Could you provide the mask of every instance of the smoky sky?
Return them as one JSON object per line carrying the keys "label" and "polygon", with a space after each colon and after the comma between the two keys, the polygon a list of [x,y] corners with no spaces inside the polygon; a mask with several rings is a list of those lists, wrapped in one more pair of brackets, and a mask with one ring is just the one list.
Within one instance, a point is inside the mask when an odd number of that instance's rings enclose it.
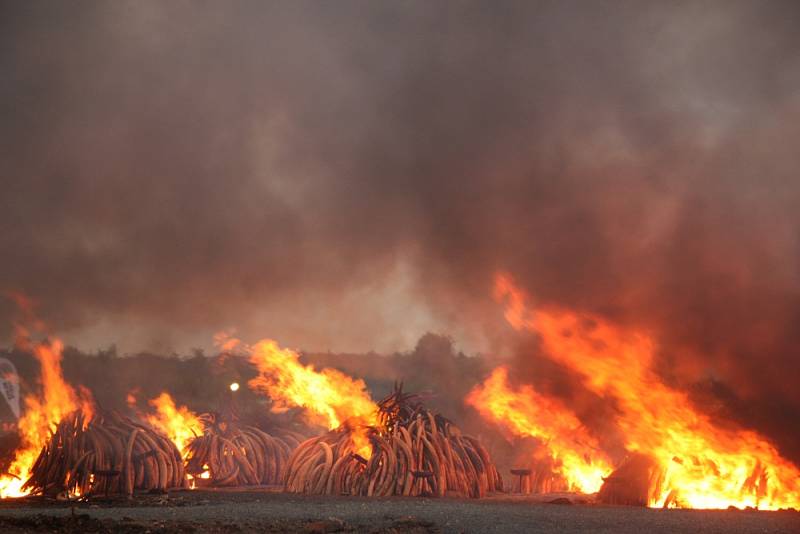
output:
{"label": "smoky sky", "polygon": [[[0,12],[1,289],[30,295],[50,327],[82,347],[118,341],[133,349],[178,347],[209,340],[216,329],[235,326],[246,336],[271,336],[293,346],[325,350],[405,350],[427,329],[451,334],[467,349],[499,352],[505,336],[501,311],[491,299],[492,275],[506,270],[539,301],[566,305],[648,329],[658,340],[664,378],[680,384],[712,380],[754,411],[800,413],[798,230],[800,198],[800,10],[795,2],[136,2],[3,2]],[[4,302],[0,323],[11,324],[12,306]]]}

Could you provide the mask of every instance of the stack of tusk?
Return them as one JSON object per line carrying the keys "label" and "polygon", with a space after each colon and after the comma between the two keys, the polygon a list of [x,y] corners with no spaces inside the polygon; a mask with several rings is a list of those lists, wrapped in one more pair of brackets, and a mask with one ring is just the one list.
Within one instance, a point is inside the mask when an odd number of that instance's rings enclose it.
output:
{"label": "stack of tusk", "polygon": [[290,458],[287,471],[286,490],[299,493],[372,496],[416,495],[482,497],[488,492],[502,491],[502,480],[486,449],[476,439],[461,435],[460,430],[448,421],[412,401],[413,396],[403,395],[401,385],[394,393],[379,403],[381,425],[367,429],[372,450],[369,460],[359,456],[354,447],[353,429],[345,425],[322,436],[310,439],[300,444]]}
{"label": "stack of tusk", "polygon": [[194,477],[201,477],[204,473],[208,473],[208,484],[215,486],[238,486],[275,485],[283,483],[288,458],[292,451],[304,437],[288,432],[278,438],[252,426],[239,426],[232,424],[215,424],[213,417],[207,414],[203,416],[205,429],[203,434],[191,440],[185,449],[186,467],[187,472]]}
{"label": "stack of tusk", "polygon": [[179,452],[172,441],[148,426],[113,412],[101,413],[86,421],[82,413],[78,410],[61,420],[49,441],[41,451],[33,467],[31,476],[23,486],[33,494],[44,495],[54,495],[64,492],[85,497],[95,494],[119,494],[132,495],[135,490],[163,490],[185,487],[185,478],[183,464]]}

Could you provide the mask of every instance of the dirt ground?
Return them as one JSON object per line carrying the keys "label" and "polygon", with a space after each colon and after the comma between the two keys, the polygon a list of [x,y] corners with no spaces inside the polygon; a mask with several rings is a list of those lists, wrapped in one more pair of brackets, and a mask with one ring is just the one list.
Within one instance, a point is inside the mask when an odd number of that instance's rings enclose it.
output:
{"label": "dirt ground", "polygon": [[348,532],[363,533],[423,533],[604,532],[645,534],[682,532],[715,533],[800,533],[800,513],[792,511],[771,512],[739,511],[656,510],[631,507],[616,507],[574,503],[577,499],[569,496],[527,497],[502,496],[479,500],[408,498],[373,499],[348,497],[318,497],[286,494],[263,489],[246,491],[212,491],[202,490],[173,492],[168,495],[142,495],[131,499],[97,499],[87,503],[72,503],[32,498],[0,502],[0,532],[14,533],[43,532],[96,533],[159,533],[174,532],[197,533],[299,532],[310,533]]}

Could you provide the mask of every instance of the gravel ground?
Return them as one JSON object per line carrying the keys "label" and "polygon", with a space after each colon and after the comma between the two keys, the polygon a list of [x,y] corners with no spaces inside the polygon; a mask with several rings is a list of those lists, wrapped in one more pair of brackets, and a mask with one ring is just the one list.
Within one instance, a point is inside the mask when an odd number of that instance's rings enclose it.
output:
{"label": "gravel ground", "polygon": [[75,505],[74,509],[65,503],[36,500],[7,501],[0,504],[0,531],[5,532],[214,532],[415,532],[473,533],[552,532],[603,532],[649,534],[662,532],[733,533],[800,533],[800,512],[661,510],[581,504],[549,504],[539,499],[504,497],[479,500],[406,498],[374,499],[346,497],[319,497],[292,495],[265,491],[198,491],[139,497],[131,501],[100,501]]}

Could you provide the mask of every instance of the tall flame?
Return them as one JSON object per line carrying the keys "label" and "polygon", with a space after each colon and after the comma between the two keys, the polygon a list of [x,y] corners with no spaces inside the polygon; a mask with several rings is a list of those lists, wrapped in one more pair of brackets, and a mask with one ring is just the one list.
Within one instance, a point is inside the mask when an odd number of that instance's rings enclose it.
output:
{"label": "tall flame", "polygon": [[483,384],[476,386],[465,400],[479,411],[484,418],[500,423],[516,436],[528,436],[537,438],[545,444],[556,465],[555,472],[565,479],[570,490],[593,493],[599,490],[603,482],[603,477],[611,471],[611,463],[600,450],[596,439],[588,432],[574,413],[556,399],[541,395],[530,386],[523,386],[514,392],[508,384],[508,368],[500,367],[493,371]]}
{"label": "tall flame", "polygon": [[782,457],[766,438],[753,431],[721,428],[693,406],[686,394],[665,384],[654,369],[655,343],[647,334],[619,328],[599,318],[553,308],[539,308],[532,312],[525,307],[525,296],[508,276],[498,276],[496,286],[497,296],[507,300],[506,317],[515,328],[534,331],[540,336],[544,352],[556,362],[574,371],[588,390],[614,401],[617,411],[615,423],[624,437],[627,450],[648,456],[658,464],[663,474],[660,485],[651,489],[650,506],[674,505],[697,508],[756,507],[763,509],[800,508],[800,469]]}
{"label": "tall flame", "polygon": [[149,401],[150,406],[155,409],[155,413],[147,414],[146,419],[153,427],[159,430],[171,440],[182,454],[185,450],[186,446],[194,437],[202,434],[203,427],[199,417],[185,406],[177,406],[171,396],[166,392],[162,392],[159,396]]}
{"label": "tall flame", "polygon": [[77,410],[82,410],[87,422],[93,414],[93,405],[89,393],[83,389],[78,393],[64,380],[61,367],[61,361],[63,345],[60,340],[56,339],[49,343],[38,343],[33,348],[33,353],[41,367],[41,395],[29,394],[25,399],[25,411],[18,424],[21,443],[15,454],[7,474],[0,477],[0,498],[24,496],[29,493],[21,488],[29,477],[34,463],[59,421],[69,414]]}
{"label": "tall flame", "polygon": [[362,380],[352,378],[336,370],[327,368],[316,370],[313,365],[303,365],[295,351],[279,347],[274,340],[264,339],[255,344],[250,350],[250,360],[260,373],[248,383],[251,389],[265,393],[273,400],[273,411],[280,412],[292,407],[302,407],[312,422],[333,429],[343,425],[349,425],[352,432],[355,448],[364,456],[368,456],[371,449],[366,433],[366,425],[378,425],[377,406],[372,400]]}

